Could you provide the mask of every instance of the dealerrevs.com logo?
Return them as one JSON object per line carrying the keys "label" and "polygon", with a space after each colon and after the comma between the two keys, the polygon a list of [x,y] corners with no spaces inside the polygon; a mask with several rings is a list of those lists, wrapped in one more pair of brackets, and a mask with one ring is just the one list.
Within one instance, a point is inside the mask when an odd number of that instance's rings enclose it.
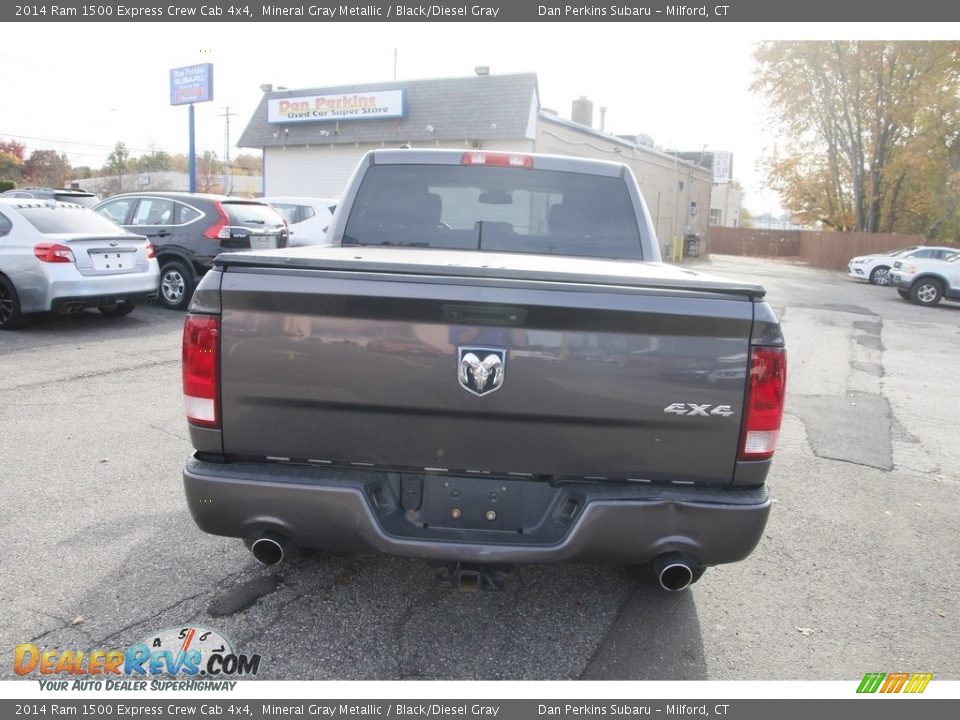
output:
{"label": "dealerrevs.com logo", "polygon": [[236,683],[232,678],[256,676],[262,656],[237,654],[226,639],[216,631],[200,627],[188,626],[167,629],[154,633],[124,649],[64,650],[43,650],[31,643],[17,645],[14,652],[14,672],[20,676],[38,675],[42,689],[59,690],[77,689],[104,690],[231,690]]}

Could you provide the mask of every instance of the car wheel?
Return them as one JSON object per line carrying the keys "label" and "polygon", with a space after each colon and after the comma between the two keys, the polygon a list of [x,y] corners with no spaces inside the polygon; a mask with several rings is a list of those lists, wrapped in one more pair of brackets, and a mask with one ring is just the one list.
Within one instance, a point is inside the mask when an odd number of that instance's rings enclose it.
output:
{"label": "car wheel", "polygon": [[897,291],[900,296],[905,299],[910,299],[910,295],[909,291],[902,289],[898,289]]}
{"label": "car wheel", "polygon": [[939,281],[932,279],[921,279],[912,286],[909,294],[910,298],[913,302],[921,305],[930,306],[936,305],[942,297],[943,293],[943,288]]}
{"label": "car wheel", "polygon": [[168,309],[177,310],[185,310],[192,296],[192,276],[185,264],[180,261],[174,260],[164,263],[160,272],[160,283],[158,297],[159,303]]}
{"label": "car wheel", "polygon": [[869,279],[869,283],[881,286],[886,286],[890,285],[890,278],[889,273],[891,269],[887,266],[879,266],[871,272]]}
{"label": "car wheel", "polygon": [[22,313],[19,298],[13,284],[4,276],[0,275],[0,330],[12,330],[24,327],[29,322],[29,316]]}
{"label": "car wheel", "polygon": [[126,303],[120,303],[110,306],[100,307],[99,310],[104,316],[113,318],[125,316],[131,313],[135,306],[133,303],[128,302]]}

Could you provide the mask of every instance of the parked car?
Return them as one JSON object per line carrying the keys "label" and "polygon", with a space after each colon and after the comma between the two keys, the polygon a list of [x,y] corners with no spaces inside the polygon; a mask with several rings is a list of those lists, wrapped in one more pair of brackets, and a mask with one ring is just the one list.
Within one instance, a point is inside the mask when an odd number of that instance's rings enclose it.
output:
{"label": "parked car", "polygon": [[225,250],[273,249],[287,247],[288,228],[280,213],[262,201],[220,195],[179,192],[143,192],[117,195],[97,204],[96,211],[128,230],[147,236],[155,246],[161,277],[158,301],[165,307],[177,310],[185,309],[199,280],[212,265],[216,255]]}
{"label": "parked car", "polygon": [[290,246],[325,245],[331,244],[326,240],[326,234],[337,205],[337,199],[329,198],[274,196],[261,199],[279,211],[287,222],[290,229]]}
{"label": "parked car", "polygon": [[920,259],[945,259],[960,252],[955,249],[933,246],[914,246],[885,253],[854,257],[848,262],[848,275],[856,279],[866,280],[875,285],[886,286],[890,285],[889,271],[895,261],[911,258]]}
{"label": "parked car", "polygon": [[127,315],[135,306],[156,296],[159,279],[159,268],[150,243],[146,237],[125,231],[87,207],[48,200],[6,198],[0,198],[0,329],[10,330],[24,327],[32,313],[51,311],[70,314],[94,307],[109,318]]}
{"label": "parked car", "polygon": [[896,288],[900,296],[917,304],[930,306],[938,304],[941,299],[960,301],[960,253],[956,252],[945,260],[915,259],[895,261],[890,276],[892,285]]}
{"label": "parked car", "polygon": [[99,198],[93,193],[81,190],[71,189],[57,189],[42,187],[27,187],[14,189],[0,193],[0,197],[29,199],[52,200],[75,203],[88,207],[92,207],[99,203]]}

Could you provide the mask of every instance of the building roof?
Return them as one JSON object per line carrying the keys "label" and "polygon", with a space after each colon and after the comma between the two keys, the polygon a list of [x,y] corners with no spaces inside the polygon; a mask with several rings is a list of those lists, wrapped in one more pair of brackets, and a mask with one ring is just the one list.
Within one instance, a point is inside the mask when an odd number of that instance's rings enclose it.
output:
{"label": "building roof", "polygon": [[663,151],[647,145],[637,143],[635,139],[628,136],[610,134],[576,122],[563,118],[551,111],[542,111],[538,114],[541,120],[571,129],[583,134],[603,140],[613,145],[632,150],[639,155],[646,155],[652,157],[657,157],[674,162],[678,160],[685,166],[695,165],[696,163],[684,159],[678,154]]}
{"label": "building roof", "polygon": [[[536,73],[490,75],[455,78],[401,81],[266,92],[237,143],[239,147],[259,148],[311,144],[336,144],[518,139],[532,136],[531,118],[540,108]],[[406,90],[407,116],[393,119],[268,123],[268,100],[330,94],[346,94],[399,89]]]}

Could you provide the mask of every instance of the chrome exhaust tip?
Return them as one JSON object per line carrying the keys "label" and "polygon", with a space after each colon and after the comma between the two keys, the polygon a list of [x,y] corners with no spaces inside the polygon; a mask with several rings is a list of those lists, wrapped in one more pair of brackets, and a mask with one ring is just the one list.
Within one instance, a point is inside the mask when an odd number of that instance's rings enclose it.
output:
{"label": "chrome exhaust tip", "polygon": [[286,555],[288,543],[284,537],[274,533],[264,533],[263,535],[254,540],[250,547],[251,552],[256,560],[263,565],[268,566],[272,566],[281,562]]}
{"label": "chrome exhaust tip", "polygon": [[666,553],[655,558],[653,562],[653,570],[660,585],[665,591],[678,592],[687,589],[694,580],[694,563],[687,557],[679,553]]}

